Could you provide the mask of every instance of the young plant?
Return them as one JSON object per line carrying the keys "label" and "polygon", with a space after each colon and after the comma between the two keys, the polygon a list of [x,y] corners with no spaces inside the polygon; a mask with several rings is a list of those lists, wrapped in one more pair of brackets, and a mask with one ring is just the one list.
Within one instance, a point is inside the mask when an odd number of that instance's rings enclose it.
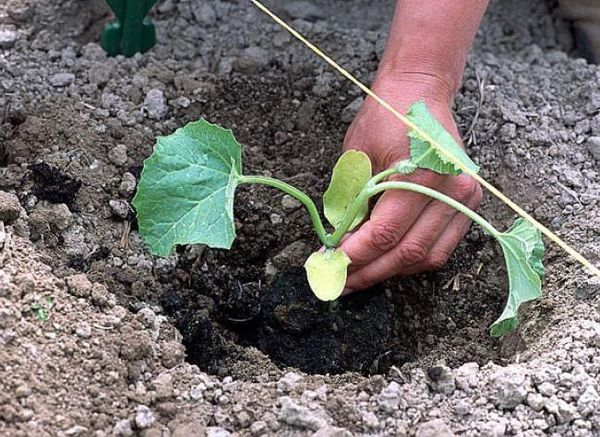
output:
{"label": "young plant", "polygon": [[[346,233],[359,225],[368,216],[368,199],[387,190],[407,190],[427,195],[452,207],[469,217],[498,241],[503,251],[509,278],[509,294],[505,310],[489,329],[493,336],[499,336],[516,328],[518,310],[521,304],[540,297],[544,269],[541,261],[544,250],[540,232],[525,220],[519,218],[508,231],[502,233],[478,214],[459,202],[437,191],[415,183],[387,180],[393,174],[409,174],[420,168],[448,175],[457,175],[462,172],[415,130],[409,130],[410,157],[373,176],[370,160],[365,153],[353,150],[345,152],[334,167],[330,184],[323,197],[324,215],[334,232],[328,233],[311,198],[298,189],[282,181],[268,177],[243,175],[241,147],[230,131],[202,120],[188,124],[167,137],[159,137],[153,155],[146,160],[133,204],[137,212],[140,233],[155,255],[168,256],[178,244],[205,244],[214,248],[231,248],[235,235],[233,208],[235,190],[239,184],[263,184],[280,190],[298,199],[306,208],[318,236],[325,249],[314,253],[306,260],[305,267],[310,287],[319,299],[329,301],[337,299],[344,289],[350,259],[338,246]],[[423,102],[415,102],[406,116],[433,141],[439,143],[462,165],[476,172],[478,168],[453,138],[431,114]]]}

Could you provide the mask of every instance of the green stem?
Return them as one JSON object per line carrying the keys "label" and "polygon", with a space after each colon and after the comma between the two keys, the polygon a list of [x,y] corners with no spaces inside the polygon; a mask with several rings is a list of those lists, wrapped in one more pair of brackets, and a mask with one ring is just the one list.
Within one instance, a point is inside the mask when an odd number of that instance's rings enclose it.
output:
{"label": "green stem", "polygon": [[500,232],[484,218],[461,203],[437,191],[418,184],[407,182],[393,181],[379,183],[375,185],[367,184],[351,206],[348,211],[345,219],[331,236],[331,242],[333,246],[337,246],[348,230],[356,214],[364,203],[369,198],[384,191],[392,189],[399,190],[405,190],[419,193],[431,197],[444,203],[462,213],[481,226],[487,232],[491,235],[497,238]]}
{"label": "green stem", "polygon": [[295,187],[282,181],[273,178],[261,176],[240,176],[239,183],[256,184],[260,184],[276,188],[292,196],[302,203],[308,212],[316,232],[322,244],[328,247],[332,247],[330,239],[332,238],[326,231],[320,217],[317,207],[311,198],[303,192]]}

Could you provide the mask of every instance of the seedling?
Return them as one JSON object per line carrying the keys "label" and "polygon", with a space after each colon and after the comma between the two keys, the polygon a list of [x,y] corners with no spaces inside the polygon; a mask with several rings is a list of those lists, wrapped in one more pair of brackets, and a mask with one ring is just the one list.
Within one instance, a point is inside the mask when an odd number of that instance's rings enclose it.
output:
{"label": "seedling", "polygon": [[[330,184],[323,197],[324,215],[334,232],[328,233],[311,198],[298,189],[282,181],[268,177],[243,175],[241,147],[230,131],[203,120],[190,123],[167,137],[159,137],[153,155],[146,160],[133,204],[137,211],[140,233],[156,255],[167,257],[178,244],[205,244],[214,248],[231,248],[235,235],[233,208],[235,190],[239,184],[261,184],[276,188],[298,199],[306,208],[316,232],[326,250],[313,253],[306,261],[305,267],[310,287],[319,299],[329,301],[337,299],[344,289],[350,259],[338,246],[346,233],[359,225],[368,215],[368,199],[387,190],[407,190],[427,195],[452,207],[469,217],[498,241],[503,251],[509,278],[509,294],[505,310],[489,329],[493,336],[499,336],[516,328],[518,310],[521,304],[540,297],[544,269],[541,261],[544,249],[540,231],[524,219],[518,219],[508,231],[502,233],[478,214],[459,202],[437,191],[415,183],[388,180],[393,174],[409,174],[420,168],[447,175],[457,175],[462,172],[453,161],[477,173],[479,169],[453,138],[431,114],[423,102],[415,102],[406,116],[419,131],[427,133],[427,139],[415,129],[409,129],[410,157],[373,176],[370,159],[363,152],[352,150],[345,152],[334,167]],[[441,144],[454,160],[450,160],[429,142]]]}
{"label": "seedling", "polygon": [[50,311],[54,305],[54,298],[49,295],[45,295],[39,301],[32,304],[30,308],[34,315],[36,319],[40,321],[45,321],[49,319]]}
{"label": "seedling", "polygon": [[154,46],[156,42],[156,32],[154,24],[147,18],[145,18],[157,1],[158,0],[107,0],[107,3],[114,13],[116,20],[106,24],[103,30],[101,40],[101,45],[109,56],[115,56],[121,54],[127,57],[131,57],[137,53],[142,53],[148,50]]}

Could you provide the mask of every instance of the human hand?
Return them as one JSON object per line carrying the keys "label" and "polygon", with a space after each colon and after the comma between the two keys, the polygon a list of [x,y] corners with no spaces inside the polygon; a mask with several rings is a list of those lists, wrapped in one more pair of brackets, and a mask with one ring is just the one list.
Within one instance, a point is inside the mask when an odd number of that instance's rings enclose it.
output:
{"label": "human hand", "polygon": [[[347,292],[366,288],[396,275],[408,275],[441,268],[446,262],[469,228],[470,222],[466,217],[440,202],[420,194],[406,191],[388,191],[379,198],[368,220],[342,242],[342,248],[352,261],[346,285]],[[390,113],[373,100],[368,97],[348,130],[344,143],[344,150],[355,149],[367,153],[372,161],[374,173],[387,169],[395,162],[409,158],[409,144],[406,127]],[[402,113],[406,113],[410,105],[421,98],[439,122],[460,142],[460,136],[451,112],[453,90],[443,79],[428,74],[407,72],[400,75],[379,74],[373,89],[376,93]],[[461,202],[471,209],[477,209],[481,201],[482,191],[479,185],[467,175],[451,176],[440,175],[428,170],[418,170],[407,176],[396,175],[392,179],[414,182],[437,190]]]}

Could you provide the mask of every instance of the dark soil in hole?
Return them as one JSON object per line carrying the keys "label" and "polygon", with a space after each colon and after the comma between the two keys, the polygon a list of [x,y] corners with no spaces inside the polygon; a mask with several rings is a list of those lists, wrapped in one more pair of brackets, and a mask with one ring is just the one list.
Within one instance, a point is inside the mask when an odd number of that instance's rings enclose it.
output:
{"label": "dark soil in hole", "polygon": [[189,361],[208,371],[214,371],[232,348],[230,343],[222,334],[223,330],[210,320],[218,320],[227,327],[240,345],[255,346],[264,352],[280,367],[295,367],[308,373],[335,374],[347,371],[355,371],[367,374],[380,371],[379,365],[386,352],[391,320],[390,302],[382,287],[344,297],[333,303],[322,302],[315,298],[308,285],[303,269],[298,268],[278,275],[273,284],[260,298],[246,286],[237,288],[232,295],[237,296],[235,302],[230,301],[210,317],[206,310],[190,309],[190,302],[180,295],[167,292],[163,297],[161,304],[176,320],[183,337]]}

